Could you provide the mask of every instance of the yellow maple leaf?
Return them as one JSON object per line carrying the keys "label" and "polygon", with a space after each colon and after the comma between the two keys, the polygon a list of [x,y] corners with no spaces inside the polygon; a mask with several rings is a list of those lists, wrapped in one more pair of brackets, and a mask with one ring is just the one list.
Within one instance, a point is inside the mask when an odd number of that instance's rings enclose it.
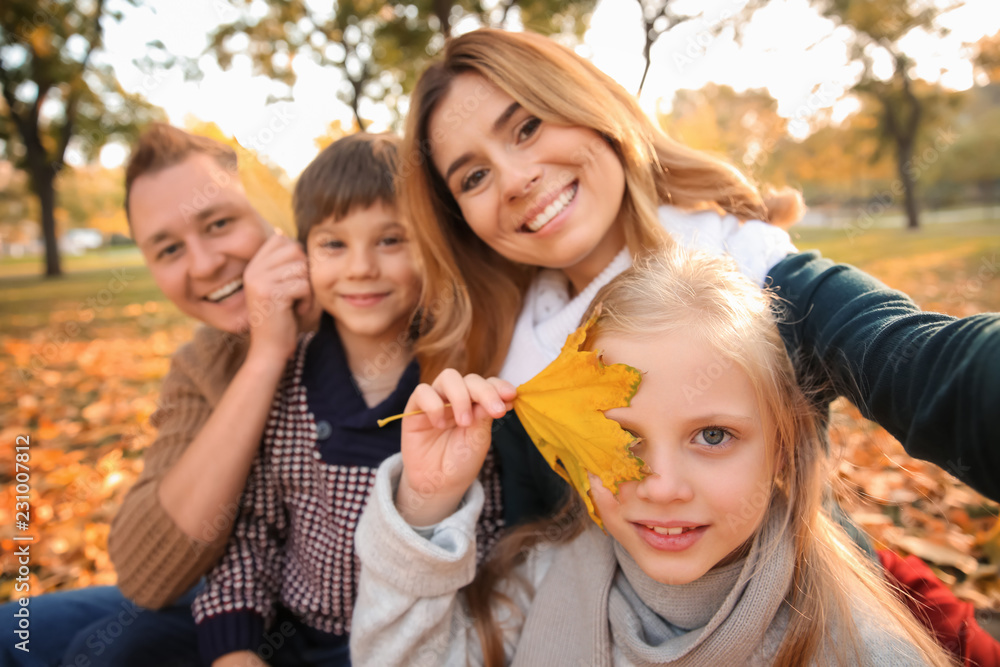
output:
{"label": "yellow maple leaf", "polygon": [[606,488],[617,494],[620,482],[643,479],[645,463],[630,451],[636,439],[617,423],[604,415],[605,410],[628,406],[641,380],[641,371],[624,364],[605,365],[598,351],[580,350],[595,319],[596,315],[568,337],[557,359],[532,379],[518,387],[514,409],[527,432],[550,466],[575,488],[584,500],[591,518],[603,529],[603,523],[597,515],[589,494],[588,471],[598,477]]}

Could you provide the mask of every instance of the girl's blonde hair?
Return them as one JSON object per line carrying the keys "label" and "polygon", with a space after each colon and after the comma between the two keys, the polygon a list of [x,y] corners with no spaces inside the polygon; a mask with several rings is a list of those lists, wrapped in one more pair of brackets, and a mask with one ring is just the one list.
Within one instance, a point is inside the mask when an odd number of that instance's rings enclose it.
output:
{"label": "girl's blonde hair", "polygon": [[[873,611],[865,621],[880,622],[915,645],[927,664],[948,665],[952,662],[886,583],[871,561],[823,508],[823,491],[826,487],[827,455],[816,412],[800,388],[777,329],[771,295],[754,286],[727,261],[674,248],[642,258],[598,293],[593,302],[601,304],[598,318],[588,337],[586,346],[600,349],[600,339],[609,335],[640,338],[692,331],[711,345],[723,359],[738,366],[752,382],[766,433],[774,477],[765,516],[781,518],[783,539],[791,539],[794,545],[794,577],[785,599],[792,612],[773,664],[788,666],[807,664],[860,664],[861,649],[859,635],[852,609]],[[560,542],[573,538],[585,527],[588,517],[577,498],[567,510],[547,523],[516,529],[500,543],[480,577],[466,591],[489,664],[502,664],[502,647],[491,611],[496,583],[509,574],[531,545],[552,538]]]}
{"label": "girl's blonde hair", "polygon": [[[624,168],[626,187],[617,223],[622,224],[633,257],[668,246],[671,242],[658,221],[657,206],[668,203],[686,209],[715,209],[745,219],[769,220],[769,205],[739,171],[727,163],[674,141],[653,125],[630,93],[588,61],[541,35],[482,29],[448,41],[443,60],[430,66],[422,75],[411,98],[401,158],[400,202],[416,229],[417,248],[427,274],[421,306],[426,318],[417,352],[425,377],[434,377],[446,367],[493,375],[503,362],[524,292],[538,268],[518,265],[502,257],[473,233],[431,159],[430,119],[457,76],[467,73],[479,74],[544,121],[593,129],[614,149]],[[769,196],[785,218],[796,219],[801,216],[801,200],[796,193],[782,192]]]}

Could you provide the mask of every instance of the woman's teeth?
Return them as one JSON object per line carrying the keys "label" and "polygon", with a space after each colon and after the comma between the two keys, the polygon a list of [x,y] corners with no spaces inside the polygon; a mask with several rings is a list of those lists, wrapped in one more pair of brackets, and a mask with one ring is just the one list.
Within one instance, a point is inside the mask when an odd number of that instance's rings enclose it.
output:
{"label": "woman's teeth", "polygon": [[697,527],[669,527],[649,526],[655,532],[662,535],[679,535],[683,532],[694,530]]}
{"label": "woman's teeth", "polygon": [[211,302],[218,302],[231,295],[243,287],[243,279],[240,277],[212,292],[205,296],[205,299]]}
{"label": "woman's teeth", "polygon": [[560,212],[573,200],[578,189],[578,184],[575,184],[566,190],[555,200],[551,203],[539,214],[525,225],[528,231],[535,232],[541,228]]}

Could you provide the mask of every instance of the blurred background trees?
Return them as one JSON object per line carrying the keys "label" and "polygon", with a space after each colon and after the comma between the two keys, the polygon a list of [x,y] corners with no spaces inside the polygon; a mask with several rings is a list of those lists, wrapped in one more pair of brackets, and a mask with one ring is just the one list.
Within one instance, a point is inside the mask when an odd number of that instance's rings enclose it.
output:
{"label": "blurred background trees", "polygon": [[[779,113],[780,105],[766,88],[739,89],[710,82],[698,90],[681,90],[657,107],[660,126],[683,142],[726,156],[759,181],[800,187],[818,219],[848,221],[874,212],[901,211],[910,227],[919,225],[920,210],[1000,203],[1000,33],[966,46],[965,58],[976,66],[976,85],[961,91],[949,90],[923,70],[912,46],[915,36],[931,43],[946,36],[945,20],[957,2],[927,3],[916,0],[811,0],[812,7],[830,21],[830,32],[819,39],[841,42],[858,75],[847,89],[817,88],[807,117]],[[129,232],[121,207],[121,156],[144,124],[167,116],[132,86],[122,86],[103,47],[106,28],[157,2],[153,0],[4,0],[0,14],[0,257],[33,252],[43,243],[46,275],[60,274],[58,235],[76,227],[88,227],[117,240]],[[146,52],[132,62],[154,80],[178,73],[196,80],[208,65],[239,69],[273,81],[269,102],[288,103],[304,63],[338,72],[335,99],[350,107],[351,121],[333,120],[312,139],[317,148],[356,128],[400,127],[417,74],[442,51],[447,36],[482,26],[536,30],[589,54],[584,38],[598,0],[411,0],[214,0],[216,18],[197,58],[169,52],[167,34],[148,34]],[[768,3],[756,0],[716,8],[674,0],[618,0],[620,8],[638,7],[634,33],[621,36],[622,49],[643,47],[634,93],[665,70],[650,67],[656,57],[693,67],[719,35],[737,39]],[[293,179],[252,145],[241,149],[253,163],[254,194],[278,226],[290,225],[285,193]],[[231,139],[207,118],[186,120],[186,126]],[[118,159],[103,167],[97,159],[109,144],[117,146]],[[705,27],[693,37],[677,37],[700,21]],[[845,99],[853,105],[849,114],[841,111]]]}
{"label": "blurred background trees", "polygon": [[28,184],[37,201],[45,247],[45,274],[57,277],[61,272],[56,235],[56,178],[65,164],[66,153],[71,147],[86,159],[93,160],[107,141],[131,142],[140,126],[162,115],[139,96],[126,93],[118,83],[110,66],[100,60],[104,19],[120,17],[120,13],[107,10],[105,0],[78,3],[70,0],[6,0],[0,7],[0,90],[3,100],[0,110],[0,156],[28,175]]}
{"label": "blurred background trees", "polygon": [[387,2],[383,0],[339,0],[331,5],[301,0],[272,1],[254,13],[255,0],[232,0],[240,10],[237,19],[220,25],[209,37],[209,50],[224,68],[230,66],[236,53],[250,53],[256,71],[291,86],[296,78],[293,63],[297,57],[307,57],[321,65],[338,69],[344,75],[337,97],[352,108],[355,123],[363,130],[369,124],[361,108],[367,103],[383,103],[401,120],[405,106],[405,95],[415,84],[417,75],[443,48],[452,28],[464,22],[478,26],[505,28],[515,6],[522,26],[547,34],[556,33],[580,37],[586,27],[586,20],[597,0],[502,0],[487,4],[480,1],[420,0],[413,2]]}

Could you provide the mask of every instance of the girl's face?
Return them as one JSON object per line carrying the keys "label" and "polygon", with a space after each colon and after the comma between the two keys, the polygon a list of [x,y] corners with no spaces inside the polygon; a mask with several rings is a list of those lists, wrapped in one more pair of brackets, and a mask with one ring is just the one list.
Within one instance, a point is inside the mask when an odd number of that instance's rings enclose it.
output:
{"label": "girl's face", "polygon": [[600,337],[593,349],[601,349],[606,363],[623,362],[645,371],[642,382],[629,407],[608,410],[605,414],[642,439],[633,450],[653,472],[641,481],[622,483],[617,498],[591,475],[591,496],[608,533],[624,546],[647,575],[664,584],[684,584],[696,580],[717,565],[739,556],[762,522],[770,497],[772,478],[764,427],[751,381],[738,365],[722,356],[695,332],[687,331],[643,338],[612,334]]}
{"label": "girl's face", "polygon": [[428,128],[433,163],[455,198],[467,223],[483,241],[506,258],[519,263],[563,270],[578,290],[586,286],[610,261],[625,244],[624,228],[617,218],[624,194],[625,179],[623,166],[609,144],[593,129],[543,122],[486,79],[472,73],[456,76],[448,92],[431,116]]}

